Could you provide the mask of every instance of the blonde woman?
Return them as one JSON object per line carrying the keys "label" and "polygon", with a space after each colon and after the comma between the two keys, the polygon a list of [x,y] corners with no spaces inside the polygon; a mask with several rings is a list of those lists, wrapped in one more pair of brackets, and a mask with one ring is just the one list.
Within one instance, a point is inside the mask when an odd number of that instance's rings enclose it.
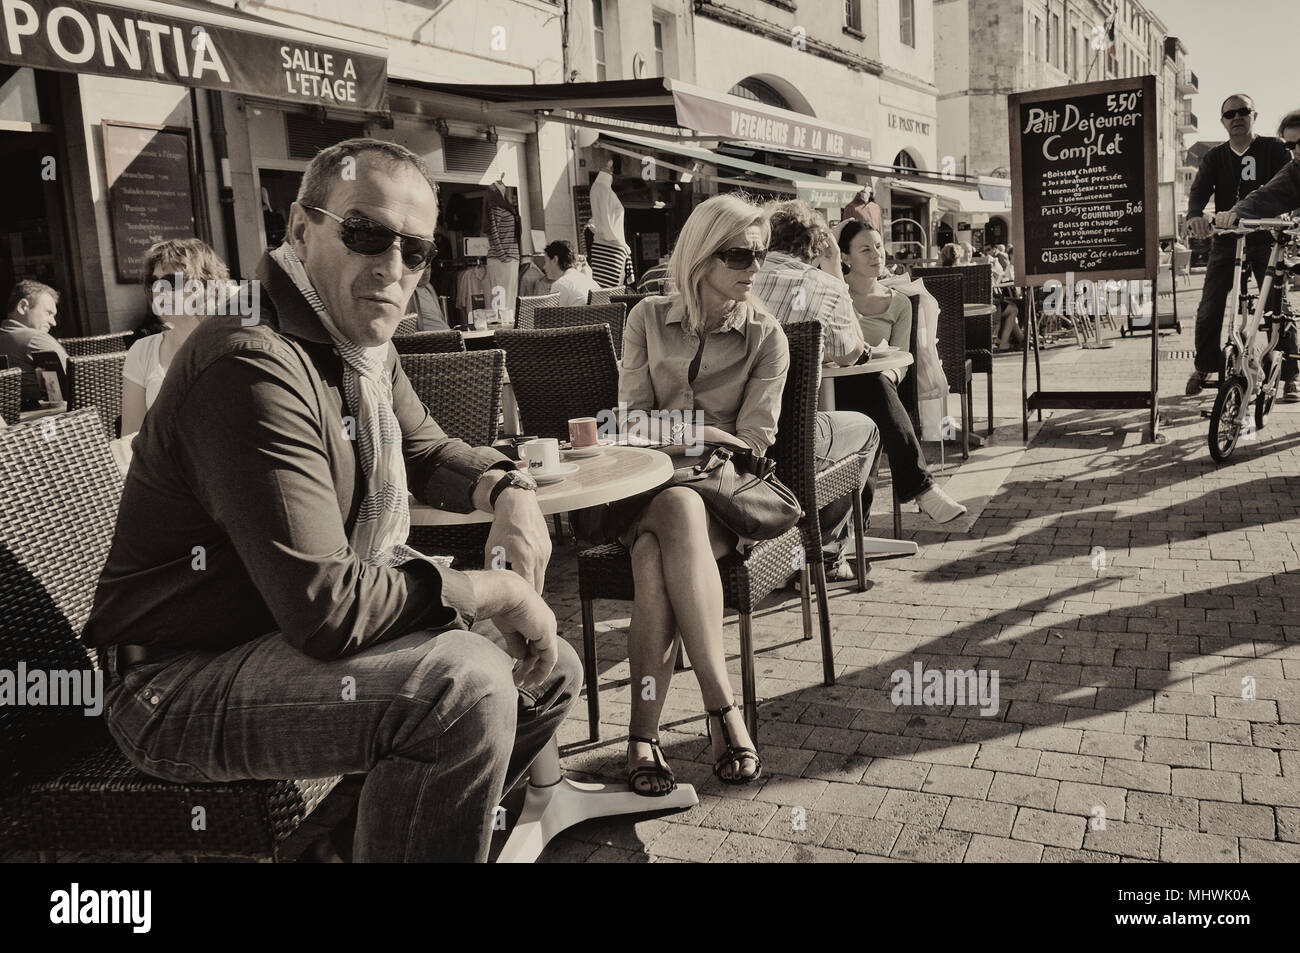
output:
{"label": "blonde woman", "polygon": [[[764,212],[745,198],[728,193],[708,199],[693,211],[678,238],[668,270],[675,293],[643,299],[631,312],[625,331],[619,398],[630,410],[700,413],[704,427],[694,438],[767,452],[774,440],[789,360],[787,340],[779,324],[750,292],[766,253],[770,233]],[[680,633],[703,696],[716,776],[727,785],[749,784],[761,776],[761,762],[734,700],[723,653],[723,595],[717,559],[736,549],[738,539],[710,518],[701,497],[690,488],[674,487],[662,491],[628,517],[622,539],[631,551],[636,593],[630,628],[631,714],[628,758],[629,788],[645,796],[664,796],[675,787],[675,778],[660,749],[657,731],[673,670],[675,636]]]}
{"label": "blonde woman", "polygon": [[[146,412],[156,398],[172,359],[206,315],[214,309],[230,276],[227,267],[207,244],[197,238],[157,242],[145,254],[142,278],[152,314],[167,325],[167,330],[138,339],[128,351],[123,370],[121,434],[125,437],[139,431]],[[195,280],[205,283],[201,296],[186,290],[186,284]]]}

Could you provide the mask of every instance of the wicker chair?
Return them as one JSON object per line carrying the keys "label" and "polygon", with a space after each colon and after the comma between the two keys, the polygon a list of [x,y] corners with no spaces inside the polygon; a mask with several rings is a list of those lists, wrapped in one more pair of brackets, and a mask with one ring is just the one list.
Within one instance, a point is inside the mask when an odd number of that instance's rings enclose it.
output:
{"label": "wicker chair", "polygon": [[[985,324],[976,318],[966,323],[966,340],[967,356],[972,360],[972,373],[985,374],[987,382],[988,435],[994,430],[993,403],[993,382],[992,378],[994,345],[1000,331],[1001,316],[995,307],[987,323],[987,336],[984,332]],[[936,275],[955,274],[961,277],[963,285],[963,303],[993,306],[992,264],[977,264],[963,267],[919,267],[912,270],[913,278],[924,278]]]}
{"label": "wicker chair", "polygon": [[68,410],[72,411],[92,406],[97,408],[106,433],[110,439],[119,435],[122,393],[122,374],[127,352],[120,352],[86,356],[69,356],[67,363],[67,373],[69,393]]}
{"label": "wicker chair", "polygon": [[103,335],[57,339],[68,356],[86,356],[119,352],[128,350],[134,336],[134,332],[118,332]]}
{"label": "wicker chair", "polygon": [[642,300],[653,295],[647,291],[646,293],[631,293],[613,296],[610,303],[613,304],[624,304],[629,315],[634,307]]}
{"label": "wicker chair", "polygon": [[399,355],[408,354],[425,354],[462,353],[466,351],[465,341],[458,330],[439,330],[392,336],[392,342]]}
{"label": "wicker chair", "polygon": [[519,297],[516,312],[516,327],[525,330],[535,329],[534,316],[537,309],[542,308],[559,306],[561,296],[557,293],[544,295]]}
{"label": "wicker chair", "polygon": [[523,434],[568,440],[568,420],[577,417],[595,416],[602,410],[614,410],[618,399],[618,366],[609,329],[607,325],[587,325],[560,329],[500,330],[495,335],[498,346],[506,352],[506,367],[518,407]]}
{"label": "wicker chair", "polygon": [[628,308],[622,304],[603,304],[595,305],[564,307],[539,308],[534,317],[535,328],[541,330],[576,327],[603,324],[609,325],[616,355],[621,360],[623,333]]}
{"label": "wicker chair", "polygon": [[[107,732],[103,718],[86,718],[80,709],[66,706],[0,707],[0,851],[161,852],[184,855],[295,859],[317,833],[311,814],[334,787],[338,779],[299,781],[278,780],[204,784],[174,784],[143,775],[129,764]],[[20,661],[32,669],[76,671],[98,666],[96,654],[79,642],[113,533],[122,482],[95,411],[85,410],[18,425],[0,434],[0,552],[0,668],[12,669]],[[196,831],[191,828],[192,808],[198,803],[206,807],[207,829]],[[50,419],[56,421],[53,440],[48,438]]]}
{"label": "wicker chair", "polygon": [[0,371],[0,417],[6,424],[13,425],[19,423],[21,411],[21,368],[9,368]]}
{"label": "wicker chair", "polygon": [[[490,446],[498,436],[506,352],[495,349],[462,353],[426,354],[401,354],[402,366],[416,393],[444,432],[475,447]],[[458,569],[483,569],[485,548],[491,524],[470,524],[462,526],[412,526],[408,540],[410,545],[424,553],[452,555]]]}
{"label": "wicker chair", "polygon": [[590,306],[595,305],[606,305],[611,303],[613,297],[626,295],[630,290],[625,286],[615,286],[615,287],[596,289],[589,292],[588,300],[587,304]]}
{"label": "wicker chair", "polygon": [[931,275],[924,279],[926,288],[940,305],[936,344],[942,366],[950,391],[960,394],[962,427],[962,459],[969,459],[970,408],[972,393],[972,361],[967,355],[964,310],[962,298],[962,278],[955,275]]}
{"label": "wicker chair", "polygon": [[396,337],[414,334],[420,332],[419,317],[410,316],[400,320],[394,333]]}
{"label": "wicker chair", "polygon": [[[865,567],[862,554],[863,514],[858,488],[863,468],[868,465],[865,455],[855,453],[818,472],[814,453],[822,328],[818,322],[801,322],[784,327],[790,344],[790,366],[783,393],[777,441],[770,451],[780,477],[796,494],[805,513],[797,526],[776,539],[758,543],[743,557],[734,554],[719,561],[725,607],[739,612],[743,703],[746,725],[757,743],[758,727],[752,640],[752,614],[759,603],[787,580],[796,567],[801,567],[804,638],[811,639],[810,575],[817,591],[824,684],[834,685],[835,675],[825,568],[821,558],[820,508],[852,494],[859,588],[865,588]],[[596,598],[630,600],[635,596],[630,554],[619,542],[593,547],[578,554],[590,736],[594,742],[599,736],[598,660],[596,654],[593,602]]]}

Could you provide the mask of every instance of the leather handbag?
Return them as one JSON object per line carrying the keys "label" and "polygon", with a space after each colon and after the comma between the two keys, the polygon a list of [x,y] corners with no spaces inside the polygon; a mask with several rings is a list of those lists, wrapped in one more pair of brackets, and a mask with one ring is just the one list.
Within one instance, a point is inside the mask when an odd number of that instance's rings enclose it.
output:
{"label": "leather handbag", "polygon": [[704,454],[697,464],[678,467],[668,485],[689,487],[701,496],[711,516],[742,539],[761,540],[775,538],[793,527],[804,515],[793,491],[778,479],[775,472],[775,462],[765,457],[754,454],[752,450],[724,444],[706,444]]}

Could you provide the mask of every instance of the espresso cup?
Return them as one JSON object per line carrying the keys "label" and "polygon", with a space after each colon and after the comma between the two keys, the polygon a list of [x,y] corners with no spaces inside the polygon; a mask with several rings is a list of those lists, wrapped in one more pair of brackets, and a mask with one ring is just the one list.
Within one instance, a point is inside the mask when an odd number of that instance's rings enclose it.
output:
{"label": "espresso cup", "polygon": [[572,418],[568,422],[569,437],[573,447],[577,449],[593,446],[597,443],[597,420],[593,417]]}
{"label": "espresso cup", "polygon": [[529,472],[534,473],[549,474],[558,469],[560,460],[559,453],[559,441],[554,438],[541,438],[524,443],[520,448],[521,459],[527,460]]}

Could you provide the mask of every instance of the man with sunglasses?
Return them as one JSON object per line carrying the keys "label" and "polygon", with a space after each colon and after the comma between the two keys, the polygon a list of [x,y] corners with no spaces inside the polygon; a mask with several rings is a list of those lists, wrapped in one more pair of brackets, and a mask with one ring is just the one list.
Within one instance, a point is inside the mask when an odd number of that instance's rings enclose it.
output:
{"label": "man with sunglasses", "polygon": [[[418,399],[389,341],[431,253],[437,212],[437,189],[423,160],[400,145],[364,138],[330,146],[311,161],[290,214],[286,241],[258,263],[258,323],[212,318],[181,348],[135,443],[113,542],[83,637],[100,651],[112,679],[107,725],[127,759],[144,773],[180,783],[364,775],[356,811],[355,858],[362,861],[486,860],[497,802],[554,734],[575,698],[582,668],[540,595],[551,546],[531,482],[502,455],[446,437]],[[463,572],[448,569],[408,548],[408,494],[449,511],[493,513],[488,550],[500,547],[510,568]],[[506,645],[479,633],[469,628],[482,619],[494,622]]]}
{"label": "man with sunglasses", "polygon": [[[1254,122],[1257,115],[1251,97],[1237,93],[1222,102],[1221,121],[1230,138],[1206,153],[1190,190],[1187,223],[1190,234],[1199,239],[1209,238],[1211,225],[1203,210],[1212,195],[1217,211],[1226,211],[1275,176],[1290,160],[1290,154],[1278,139],[1254,134]],[[1184,390],[1189,397],[1201,392],[1209,374],[1221,372],[1224,311],[1232,281],[1236,280],[1234,264],[1236,242],[1232,236],[1216,236],[1212,242],[1201,299],[1196,318],[1196,347],[1195,368]],[[1267,233],[1248,238],[1246,255],[1257,281],[1261,281],[1272,243]],[[1285,400],[1300,395],[1295,362],[1288,362],[1283,371]]]}

